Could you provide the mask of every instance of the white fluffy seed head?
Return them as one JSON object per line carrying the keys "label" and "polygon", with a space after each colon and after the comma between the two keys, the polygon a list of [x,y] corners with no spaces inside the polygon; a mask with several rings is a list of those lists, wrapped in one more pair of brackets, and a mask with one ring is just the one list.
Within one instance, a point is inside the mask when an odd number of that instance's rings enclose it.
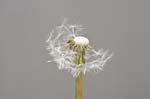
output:
{"label": "white fluffy seed head", "polygon": [[76,45],[81,45],[85,46],[89,45],[89,40],[85,37],[81,36],[77,36],[79,37],[76,37],[73,39]]}
{"label": "white fluffy seed head", "polygon": [[[49,61],[49,62],[53,61],[57,63],[60,70],[61,69],[65,70],[64,69],[71,72],[71,75],[72,73],[74,77],[77,77],[80,72],[82,72],[85,74],[86,72],[95,71],[95,72],[103,70],[103,68],[106,62],[111,58],[113,54],[108,54],[108,52],[102,49],[97,51],[92,48],[92,49],[91,48],[89,44],[89,40],[86,38],[81,36],[77,36],[73,34],[75,33],[68,33],[69,30],[69,32],[75,28],[75,27],[72,26],[70,27],[67,26],[69,25],[64,22],[61,26],[57,26],[60,28],[55,28],[54,31],[51,32],[49,37],[47,41],[48,45],[48,46],[47,50],[49,51],[49,55],[51,55],[54,59]],[[74,60],[75,56],[79,53],[82,52],[84,55],[86,51],[86,63],[81,65],[77,65]],[[76,26],[76,28],[74,32],[76,33],[81,31],[81,28],[78,26]],[[90,49],[92,50],[85,51],[87,50],[85,49]],[[68,46],[68,48],[66,48],[66,43]],[[67,37],[68,39],[68,41],[64,41],[66,40]],[[73,37],[69,39],[68,37]],[[56,34],[58,35],[55,35]],[[71,50],[73,51],[70,51]]]}

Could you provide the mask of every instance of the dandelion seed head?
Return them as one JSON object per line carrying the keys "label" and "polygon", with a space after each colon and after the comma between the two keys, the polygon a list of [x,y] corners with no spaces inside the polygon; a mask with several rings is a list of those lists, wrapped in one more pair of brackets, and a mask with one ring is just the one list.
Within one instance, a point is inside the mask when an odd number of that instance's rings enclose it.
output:
{"label": "dandelion seed head", "polygon": [[[47,61],[50,62],[55,61],[53,62],[57,63],[58,69],[63,70],[61,69],[69,71],[73,76],[73,77],[77,77],[81,71],[84,75],[85,74],[88,72],[92,72],[92,71],[96,72],[98,71],[102,71],[104,66],[109,59],[114,55],[110,53],[109,52],[109,51],[101,49],[96,51],[95,49],[91,48],[89,44],[89,40],[85,37],[80,35],[80,33],[82,29],[82,25],[72,25],[67,24],[66,20],[59,26],[58,26],[50,32],[50,34],[46,42],[48,45],[46,49],[49,51],[49,55],[54,59],[52,60]],[[85,51],[86,51],[85,57],[86,61],[86,63],[77,65],[75,62],[75,55],[79,52],[84,50]],[[85,50],[89,48],[91,50]]]}

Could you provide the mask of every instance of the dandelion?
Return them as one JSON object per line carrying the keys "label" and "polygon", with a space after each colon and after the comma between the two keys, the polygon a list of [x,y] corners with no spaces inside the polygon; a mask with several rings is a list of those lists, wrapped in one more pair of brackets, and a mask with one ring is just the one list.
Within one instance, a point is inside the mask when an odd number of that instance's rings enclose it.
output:
{"label": "dandelion", "polygon": [[55,29],[51,31],[49,37],[46,42],[48,45],[47,50],[49,51],[49,55],[53,57],[53,60],[49,61],[49,62],[53,61],[57,63],[60,70],[65,70],[69,71],[75,78],[76,82],[75,88],[76,86],[76,99],[82,99],[82,75],[87,73],[88,72],[93,72],[91,71],[97,72],[102,71],[105,64],[113,55],[113,53],[109,54],[108,52],[109,52],[108,50],[104,50],[102,49],[96,50],[91,47],[90,42],[86,37],[80,34],[81,33],[83,28],[82,27],[81,25],[71,25],[67,24],[66,19],[61,25],[56,27]]}

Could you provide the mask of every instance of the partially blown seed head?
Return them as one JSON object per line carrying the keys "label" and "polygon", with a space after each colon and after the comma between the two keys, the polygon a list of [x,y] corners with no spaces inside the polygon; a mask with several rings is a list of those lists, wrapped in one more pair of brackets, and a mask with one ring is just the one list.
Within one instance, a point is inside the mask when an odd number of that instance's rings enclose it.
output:
{"label": "partially blown seed head", "polygon": [[[64,23],[59,26],[57,26],[51,33],[50,31],[50,35],[47,41],[46,41],[48,44],[47,50],[48,50],[50,55],[53,57],[53,61],[54,61],[58,64],[58,68],[67,70],[75,77],[77,77],[80,72],[83,72],[84,75],[87,72],[96,71],[94,72],[102,71],[105,63],[114,55],[112,54],[108,54],[108,50],[106,50],[100,49],[96,51],[95,49],[91,48],[89,44],[89,40],[86,37],[82,36],[79,35],[82,29],[81,25],[70,25],[66,23],[66,20]],[[85,56],[86,62],[86,63],[77,65],[74,60],[77,53],[83,53]],[[89,50],[86,51],[86,49],[91,49]],[[85,50],[86,52],[86,54],[85,54]]]}

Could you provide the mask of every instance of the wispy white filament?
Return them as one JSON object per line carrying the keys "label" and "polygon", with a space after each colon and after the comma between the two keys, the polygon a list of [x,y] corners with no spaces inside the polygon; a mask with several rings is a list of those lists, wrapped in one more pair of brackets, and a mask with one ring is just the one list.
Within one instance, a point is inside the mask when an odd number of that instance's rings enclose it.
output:
{"label": "wispy white filament", "polygon": [[[47,50],[49,51],[49,55],[53,57],[53,60],[50,60],[50,62],[53,61],[57,63],[59,69],[64,69],[70,72],[74,76],[72,77],[77,77],[78,75],[81,71],[85,74],[87,72],[93,71],[95,72],[102,71],[105,64],[113,55],[114,54],[108,54],[108,53],[107,49],[106,51],[102,49],[101,49],[97,51],[93,49],[86,51],[86,57],[85,55],[86,61],[86,63],[84,64],[77,65],[74,60],[75,60],[75,58],[76,52],[75,52],[71,50],[67,47],[67,40],[72,39],[70,38],[80,36],[79,33],[80,33],[82,29],[81,25],[70,25],[65,22],[64,22],[59,26],[58,26],[53,30],[50,33],[49,37],[46,42],[48,45]],[[89,42],[85,40],[86,43]]]}

